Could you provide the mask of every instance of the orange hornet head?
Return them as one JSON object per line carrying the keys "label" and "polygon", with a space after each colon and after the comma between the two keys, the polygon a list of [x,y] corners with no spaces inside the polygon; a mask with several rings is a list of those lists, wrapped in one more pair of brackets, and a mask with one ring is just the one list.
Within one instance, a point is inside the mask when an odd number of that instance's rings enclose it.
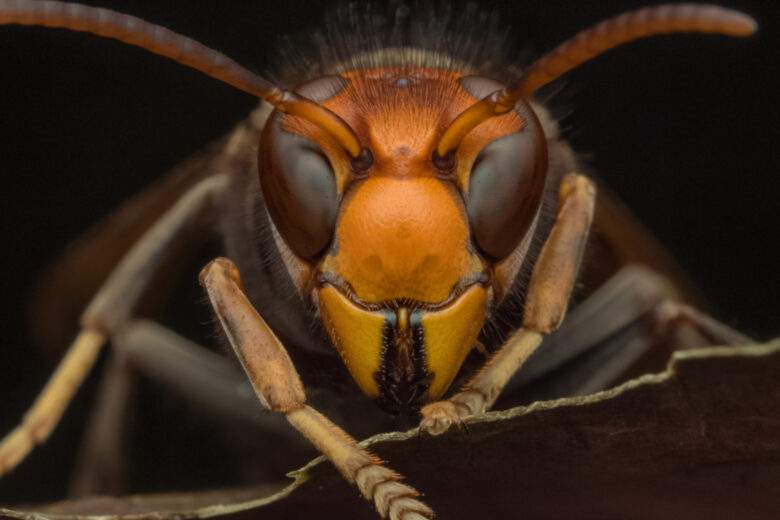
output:
{"label": "orange hornet head", "polygon": [[493,271],[496,264],[517,248],[538,213],[547,165],[544,139],[534,112],[524,103],[521,110],[492,120],[470,133],[449,162],[433,158],[437,141],[452,118],[499,84],[441,69],[410,68],[362,69],[316,80],[299,88],[296,92],[318,102],[347,121],[373,156],[372,166],[364,171],[355,171],[347,155],[329,135],[305,120],[278,113],[267,126],[260,152],[262,186],[273,221],[292,251],[311,265],[314,273],[312,294],[333,344],[359,387],[388,411],[397,412],[439,398],[451,385],[491,311],[495,283]]}

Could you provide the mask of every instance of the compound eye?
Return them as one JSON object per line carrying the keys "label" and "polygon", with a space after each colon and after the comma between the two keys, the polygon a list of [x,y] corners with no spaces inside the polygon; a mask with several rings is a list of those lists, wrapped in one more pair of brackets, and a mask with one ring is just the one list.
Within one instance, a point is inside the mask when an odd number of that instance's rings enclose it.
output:
{"label": "compound eye", "polygon": [[[268,124],[261,143],[259,154],[260,181],[265,201],[272,219],[282,238],[295,254],[304,260],[313,261],[320,255],[332,239],[339,203],[335,174],[329,160],[317,144],[310,140],[285,130],[282,122],[284,115],[276,113]],[[313,81],[297,89],[297,92],[319,102],[335,94],[342,89],[346,81],[338,76],[327,76]]]}
{"label": "compound eye", "polygon": [[521,101],[516,110],[525,122],[524,127],[518,132],[494,140],[481,151],[472,167],[466,204],[473,237],[477,246],[484,255],[495,261],[503,259],[515,249],[528,231],[535,217],[542,199],[548,162],[545,139],[541,126],[531,108]]}

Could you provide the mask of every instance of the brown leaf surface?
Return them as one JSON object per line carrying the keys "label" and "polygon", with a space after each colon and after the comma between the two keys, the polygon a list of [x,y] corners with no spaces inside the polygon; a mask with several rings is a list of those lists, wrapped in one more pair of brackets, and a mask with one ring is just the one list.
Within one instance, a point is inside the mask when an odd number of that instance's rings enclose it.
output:
{"label": "brown leaf surface", "polygon": [[[433,438],[414,431],[377,435],[364,443],[407,477],[442,518],[561,518],[775,518],[780,510],[780,339],[765,345],[728,348],[709,348],[675,353],[666,372],[643,376],[613,389],[588,396],[548,401],[479,417],[441,437]],[[314,517],[377,518],[370,505],[320,457],[292,474],[296,481],[273,496],[270,486],[200,493],[89,499],[12,509],[0,509],[0,515],[26,519],[84,518],[87,514],[113,518],[261,518],[270,520]]]}

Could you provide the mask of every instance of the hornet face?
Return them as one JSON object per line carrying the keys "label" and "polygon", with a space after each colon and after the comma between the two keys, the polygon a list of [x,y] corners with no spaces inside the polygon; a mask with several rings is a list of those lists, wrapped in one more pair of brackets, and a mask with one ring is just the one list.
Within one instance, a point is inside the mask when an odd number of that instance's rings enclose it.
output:
{"label": "hornet face", "polygon": [[445,127],[464,109],[501,86],[489,80],[439,69],[383,69],[359,70],[322,78],[301,86],[297,92],[324,105],[349,123],[374,156],[369,171],[355,172],[342,148],[330,136],[305,120],[276,112],[266,127],[259,153],[261,184],[273,222],[290,250],[313,269],[312,298],[333,344],[360,389],[390,413],[416,408],[441,396],[450,387],[490,313],[497,292],[503,290],[496,272],[503,260],[522,254],[541,202],[547,166],[545,139],[533,109],[521,102],[514,111],[480,125],[467,136],[448,165],[434,159],[434,148]]}

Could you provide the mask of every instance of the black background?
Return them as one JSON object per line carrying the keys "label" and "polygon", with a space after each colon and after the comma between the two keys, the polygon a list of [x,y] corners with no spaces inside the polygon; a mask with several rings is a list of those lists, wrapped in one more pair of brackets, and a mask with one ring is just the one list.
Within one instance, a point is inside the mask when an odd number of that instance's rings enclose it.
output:
{"label": "black background", "polygon": [[[761,339],[780,333],[780,278],[777,273],[780,179],[778,67],[777,52],[780,47],[780,16],[772,3],[743,0],[728,3],[755,16],[762,27],[752,40],[694,36],[657,38],[618,49],[570,74],[554,104],[570,114],[562,122],[565,134],[599,174],[672,251],[713,304],[719,318]],[[51,365],[31,347],[26,329],[25,303],[39,273],[80,232],[168,168],[227,131],[255,105],[253,99],[222,84],[140,50],[99,38],[55,30],[4,27],[0,29],[0,172],[2,335],[0,342],[0,434],[16,422],[47,377]],[[264,69],[278,37],[316,25],[328,3],[296,0],[261,2],[212,0],[197,2],[84,2],[113,8],[159,23],[219,49],[251,68]],[[497,10],[516,31],[518,46],[523,42],[540,53],[592,23],[642,3],[631,1],[563,2],[514,0],[510,2],[476,2]],[[25,475],[0,482],[0,501],[63,494],[63,470],[53,469],[46,477]],[[70,456],[75,446],[55,438],[54,445],[29,463],[41,465],[49,457]],[[77,409],[67,416],[62,431],[76,433],[84,414]]]}

